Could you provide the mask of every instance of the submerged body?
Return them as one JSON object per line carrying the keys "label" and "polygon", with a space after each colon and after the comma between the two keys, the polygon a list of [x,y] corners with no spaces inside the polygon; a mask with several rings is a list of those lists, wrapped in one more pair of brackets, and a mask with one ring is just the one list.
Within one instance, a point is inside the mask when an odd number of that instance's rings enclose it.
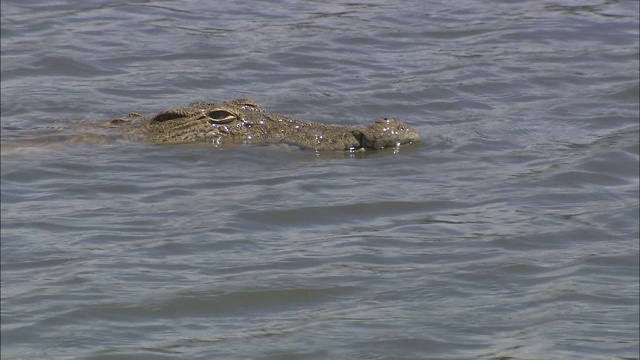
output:
{"label": "submerged body", "polygon": [[123,136],[149,141],[153,143],[188,143],[203,142],[226,143],[280,144],[287,144],[315,150],[338,150],[381,149],[387,147],[395,147],[421,140],[419,134],[412,128],[392,118],[382,118],[366,126],[327,125],[304,121],[278,114],[270,113],[250,99],[240,99],[219,103],[197,101],[183,108],[167,110],[148,118],[133,112],[128,117],[114,119],[100,125],[100,129],[117,129]]}

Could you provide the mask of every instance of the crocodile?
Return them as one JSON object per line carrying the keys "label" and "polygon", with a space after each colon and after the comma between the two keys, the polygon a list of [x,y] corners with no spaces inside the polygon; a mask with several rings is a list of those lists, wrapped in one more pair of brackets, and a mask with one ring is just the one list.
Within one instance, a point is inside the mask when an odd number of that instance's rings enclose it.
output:
{"label": "crocodile", "polygon": [[[101,123],[90,130],[103,130],[120,129],[115,136],[143,140],[157,144],[171,144],[205,142],[219,143],[260,144],[286,144],[314,150],[344,150],[353,151],[363,149],[379,149],[394,147],[419,141],[421,137],[417,131],[405,124],[392,118],[381,118],[368,125],[358,126],[318,124],[268,112],[261,106],[251,99],[237,99],[232,101],[220,102],[196,101],[184,107],[166,110],[149,117],[134,113]],[[80,139],[88,138],[86,133]]]}

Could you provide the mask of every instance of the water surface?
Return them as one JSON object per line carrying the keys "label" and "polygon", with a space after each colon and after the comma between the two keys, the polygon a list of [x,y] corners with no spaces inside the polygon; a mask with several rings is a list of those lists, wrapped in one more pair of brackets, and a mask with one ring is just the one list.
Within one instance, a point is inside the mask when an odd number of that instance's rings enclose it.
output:
{"label": "water surface", "polygon": [[[29,3],[7,0],[1,2],[2,30],[1,346],[3,358],[168,359],[254,358],[259,359],[569,359],[639,359],[639,307],[638,176],[639,168],[638,1],[364,1],[236,1],[223,4],[201,1],[64,2]],[[425,141],[408,146],[369,153],[315,152],[287,146],[215,146],[211,144],[164,146],[126,142],[96,143],[33,142],[33,131],[66,119],[97,121],[137,112],[150,114],[197,100],[226,100],[251,97],[267,109],[311,121],[363,125],[382,116],[395,116],[419,130]]]}

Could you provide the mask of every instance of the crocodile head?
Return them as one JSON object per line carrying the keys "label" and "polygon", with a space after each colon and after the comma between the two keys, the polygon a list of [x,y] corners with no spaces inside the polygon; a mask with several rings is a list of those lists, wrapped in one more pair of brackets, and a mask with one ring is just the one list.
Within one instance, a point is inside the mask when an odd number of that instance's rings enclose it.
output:
{"label": "crocodile head", "polygon": [[200,101],[195,102],[184,108],[166,110],[152,117],[144,129],[151,141],[163,143],[184,143],[204,141],[215,141],[232,133],[233,128],[242,128],[248,126],[243,115],[247,112],[260,112],[265,110],[250,99],[240,99],[223,103],[216,103]]}
{"label": "crocodile head", "polygon": [[142,130],[148,139],[157,143],[182,143],[207,141],[214,142],[269,144],[283,143],[318,150],[332,150],[381,149],[387,147],[394,147],[420,140],[419,134],[413,129],[397,120],[389,118],[381,119],[365,127],[357,127],[341,125],[330,125],[318,124],[268,112],[252,100],[246,99],[240,99],[227,102],[217,103],[197,101],[184,108],[167,110],[156,115],[147,122]]}
{"label": "crocodile head", "polygon": [[359,142],[361,148],[380,149],[390,147],[396,147],[400,145],[420,141],[420,134],[415,130],[407,125],[393,118],[381,118],[364,128],[360,128],[353,130],[353,134]]}

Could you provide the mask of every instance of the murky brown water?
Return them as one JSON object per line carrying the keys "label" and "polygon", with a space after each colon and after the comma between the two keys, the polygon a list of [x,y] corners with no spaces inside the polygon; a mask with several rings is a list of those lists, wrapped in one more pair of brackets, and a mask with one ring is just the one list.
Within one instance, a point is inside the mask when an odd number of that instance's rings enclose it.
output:
{"label": "murky brown water", "polygon": [[[252,358],[259,359],[498,359],[637,359],[639,342],[639,197],[638,1],[535,1],[395,2],[237,1],[220,4],[205,1],[65,2],[28,3],[6,0],[1,2],[2,30],[1,346],[3,358],[166,359]],[[95,121],[136,112],[148,114],[196,100],[226,100],[250,96],[268,109],[307,120],[344,124],[364,124],[382,116],[395,116],[420,130],[425,142],[391,151],[356,154],[306,151],[291,147],[161,146],[133,143],[81,144],[47,143],[26,145],[29,131],[65,118]]]}

